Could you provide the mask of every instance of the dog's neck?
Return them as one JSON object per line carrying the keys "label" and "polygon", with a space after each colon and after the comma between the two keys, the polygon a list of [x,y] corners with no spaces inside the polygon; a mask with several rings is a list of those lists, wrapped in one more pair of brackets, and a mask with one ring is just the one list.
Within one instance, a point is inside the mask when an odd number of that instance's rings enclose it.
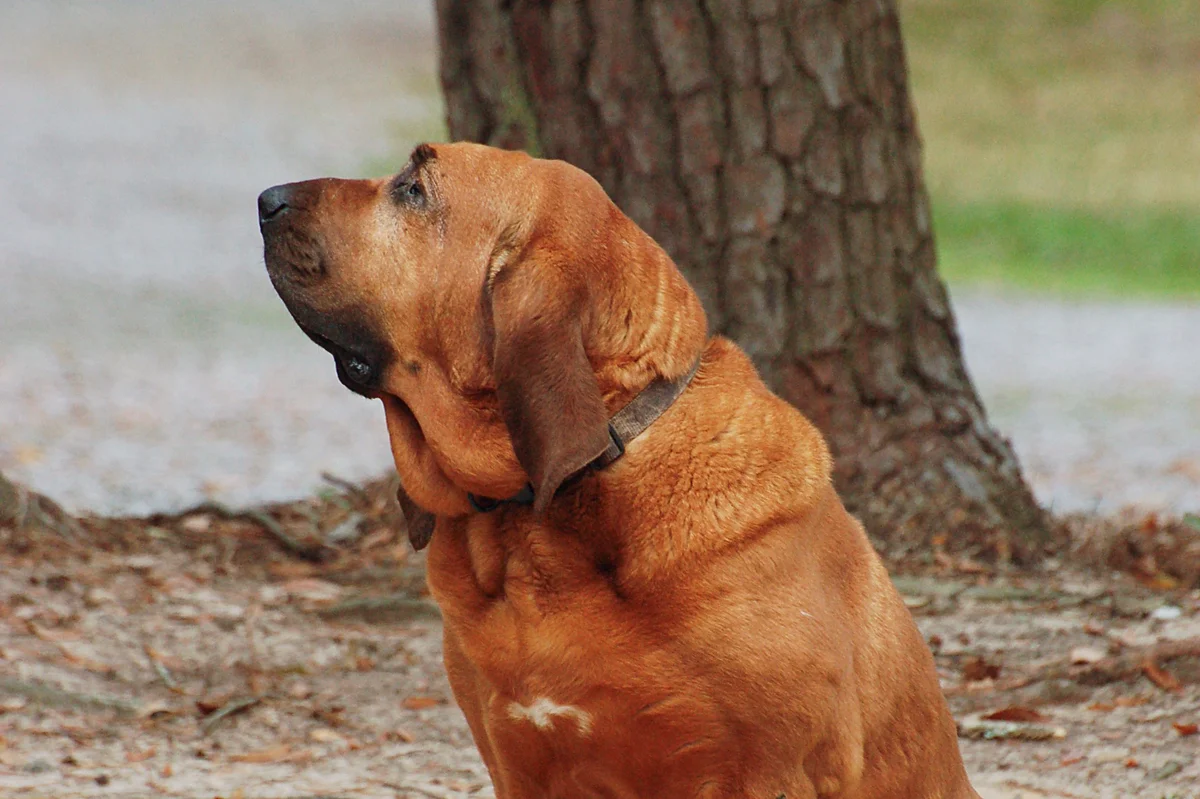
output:
{"label": "dog's neck", "polygon": [[[734,343],[718,337],[710,340],[695,378],[668,410],[629,445],[625,456],[608,468],[586,474],[560,494],[540,517],[527,507],[505,506],[495,512],[442,519],[431,547],[445,550],[429,562],[440,565],[449,551],[471,577],[486,593],[501,592],[506,578],[534,572],[549,583],[605,572],[618,590],[636,594],[668,575],[687,572],[680,564],[701,562],[707,553],[752,545],[749,539],[771,528],[777,519],[811,511],[832,495],[829,454],[818,432],[795,409],[771,393],[756,374],[750,360]],[[546,546],[559,553],[552,559],[557,569],[570,560],[570,574],[541,573]]]}
{"label": "dog's neck", "polygon": [[[565,480],[560,488],[560,492],[584,474],[608,467],[624,455],[628,444],[646,431],[686,390],[701,364],[698,357],[690,370],[685,374],[672,380],[657,378],[652,381],[611,415],[608,426],[609,444],[605,451]],[[468,500],[475,511],[483,513],[492,512],[505,505],[531,505],[535,502],[533,485],[527,483],[516,495],[502,499],[491,498],[469,493]]]}

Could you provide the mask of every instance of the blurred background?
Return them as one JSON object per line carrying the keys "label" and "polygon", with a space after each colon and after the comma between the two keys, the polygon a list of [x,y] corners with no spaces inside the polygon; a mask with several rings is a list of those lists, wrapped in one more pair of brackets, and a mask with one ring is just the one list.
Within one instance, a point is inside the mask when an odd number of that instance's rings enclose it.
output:
{"label": "blurred background", "polygon": [[[377,477],[391,467],[381,409],[341,389],[329,360],[294,327],[265,277],[254,205],[257,192],[276,183],[324,175],[371,176],[398,169],[414,142],[445,137],[437,80],[433,7],[429,0],[211,0],[187,2],[5,0],[0,12],[0,471],[80,511],[127,515],[181,509],[211,497],[234,506],[306,495],[322,485],[322,472],[353,480]],[[1110,511],[1128,505],[1179,513],[1200,505],[1200,0],[1025,0],[901,0],[900,5],[935,217],[942,274],[950,286],[971,371],[996,426],[1011,437],[1039,498],[1054,510]]]}

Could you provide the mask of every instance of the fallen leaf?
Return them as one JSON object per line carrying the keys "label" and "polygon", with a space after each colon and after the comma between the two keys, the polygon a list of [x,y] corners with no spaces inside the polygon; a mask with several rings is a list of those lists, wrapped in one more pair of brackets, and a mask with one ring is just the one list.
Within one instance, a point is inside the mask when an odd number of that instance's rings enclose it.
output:
{"label": "fallen leaf", "polygon": [[1000,676],[1001,668],[998,664],[989,663],[983,656],[976,656],[966,660],[963,669],[963,679],[968,682],[974,682],[989,679],[996,679]]}
{"label": "fallen leaf", "polygon": [[1171,725],[1181,737],[1186,737],[1196,735],[1200,730],[1200,725],[1193,723],[1183,723],[1175,722]]}
{"label": "fallen leaf", "polygon": [[337,600],[343,592],[342,587],[332,582],[311,577],[290,580],[282,586],[288,593],[293,598],[316,603],[331,603]]}
{"label": "fallen leaf", "polygon": [[1177,678],[1157,665],[1157,664],[1150,660],[1146,660],[1141,666],[1141,670],[1150,681],[1163,690],[1175,693],[1182,691],[1182,686]]}
{"label": "fallen leaf", "polygon": [[1032,708],[1016,706],[1010,706],[982,716],[983,720],[996,721],[1025,722],[1039,722],[1048,721],[1047,717]]}
{"label": "fallen leaf", "polygon": [[195,704],[197,708],[202,715],[207,715],[212,713],[224,706],[233,696],[233,691],[227,691],[221,693],[215,694],[196,700]]}
{"label": "fallen leaf", "polygon": [[1172,591],[1177,589],[1181,586],[1179,580],[1172,576],[1163,572],[1157,572],[1150,576],[1135,575],[1141,583],[1152,590],[1167,591]]}
{"label": "fallen leaf", "polygon": [[43,627],[32,622],[28,622],[26,626],[31,633],[41,640],[56,643],[76,641],[82,638],[82,634],[77,630],[73,629],[51,629]]}
{"label": "fallen leaf", "polygon": [[1096,712],[1110,712],[1115,709],[1116,705],[1111,703],[1105,703],[1097,702],[1088,706],[1088,710]]}
{"label": "fallen leaf", "polygon": [[283,579],[309,577],[317,572],[317,567],[310,563],[292,560],[278,562],[273,562],[268,566],[268,570],[273,576]]}
{"label": "fallen leaf", "polygon": [[1084,760],[1084,755],[1080,754],[1071,754],[1073,755],[1064,756],[1060,761],[1060,766],[1066,767],[1076,764]]}
{"label": "fallen leaf", "polygon": [[193,533],[203,533],[208,531],[212,525],[212,518],[203,514],[194,514],[184,518],[180,524],[185,531]]}
{"label": "fallen leaf", "polygon": [[152,718],[160,716],[173,714],[175,712],[169,705],[164,702],[156,700],[151,700],[139,707],[137,713],[138,718]]}
{"label": "fallen leaf", "polygon": [[229,760],[233,762],[254,763],[270,763],[283,761],[291,755],[291,747],[285,743],[267,748],[240,754],[230,755]]}
{"label": "fallen leaf", "polygon": [[127,752],[125,758],[127,763],[135,763],[142,762],[152,757],[156,754],[156,748],[152,746],[142,751],[133,751]]}
{"label": "fallen leaf", "polygon": [[297,681],[290,686],[287,690],[289,695],[296,699],[302,700],[313,696],[313,689],[309,684],[303,681]]}
{"label": "fallen leaf", "polygon": [[69,650],[65,644],[58,644],[60,651],[67,662],[81,667],[92,672],[103,675],[110,675],[115,674],[115,668],[86,656],[74,653]]}
{"label": "fallen leaf", "polygon": [[1173,776],[1183,769],[1183,763],[1177,760],[1169,760],[1159,768],[1148,775],[1149,779],[1156,781],[1161,781]]}
{"label": "fallen leaf", "polygon": [[1083,627],[1083,631],[1090,636],[1103,636],[1106,631],[1103,626],[1094,622],[1089,621],[1084,623]]}
{"label": "fallen leaf", "polygon": [[1092,664],[1098,662],[1106,657],[1106,652],[1096,647],[1080,646],[1070,650],[1069,658],[1071,665],[1079,665]]}
{"label": "fallen leaf", "polygon": [[1179,618],[1182,614],[1182,609],[1174,605],[1164,605],[1151,612],[1150,617],[1155,620],[1162,621],[1171,621]]}
{"label": "fallen leaf", "polygon": [[1124,764],[1125,768],[1130,769],[1134,768],[1138,768],[1140,765],[1139,761],[1131,757],[1126,760]]}
{"label": "fallen leaf", "polygon": [[327,728],[317,728],[310,731],[308,735],[309,739],[318,743],[334,743],[343,741],[342,737],[334,731]]}
{"label": "fallen leaf", "polygon": [[1125,708],[1138,707],[1149,703],[1149,697],[1140,696],[1134,697],[1119,697],[1113,701],[1115,706]]}
{"label": "fallen leaf", "polygon": [[978,719],[973,721],[967,721],[960,725],[959,736],[964,738],[980,740],[1010,740],[1041,741],[1066,738],[1065,728],[1004,721],[986,721]]}
{"label": "fallen leaf", "polygon": [[443,703],[443,700],[435,697],[425,696],[412,696],[405,699],[402,703],[403,707],[412,710],[419,710],[433,707]]}

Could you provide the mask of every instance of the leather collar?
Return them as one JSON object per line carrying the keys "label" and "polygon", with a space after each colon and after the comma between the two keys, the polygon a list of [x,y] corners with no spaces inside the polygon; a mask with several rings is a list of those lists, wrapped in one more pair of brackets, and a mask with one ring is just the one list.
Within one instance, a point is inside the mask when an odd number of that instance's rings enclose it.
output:
{"label": "leather collar", "polygon": [[[651,382],[628,403],[615,413],[608,422],[609,446],[602,454],[566,479],[558,491],[586,473],[605,468],[620,458],[625,452],[626,445],[650,427],[682,394],[698,370],[701,359],[697,359],[688,373],[674,380],[657,379]],[[534,489],[528,482],[518,493],[506,499],[498,499],[468,494],[469,503],[474,510],[481,513],[488,513],[508,504],[519,505],[532,505],[534,500]]]}

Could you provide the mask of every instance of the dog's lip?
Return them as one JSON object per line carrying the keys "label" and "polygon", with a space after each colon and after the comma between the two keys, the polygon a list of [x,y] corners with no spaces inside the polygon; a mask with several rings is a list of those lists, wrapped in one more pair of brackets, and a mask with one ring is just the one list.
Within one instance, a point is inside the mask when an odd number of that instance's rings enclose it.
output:
{"label": "dog's lip", "polygon": [[339,359],[348,358],[355,358],[369,364],[371,360],[337,343],[298,321],[298,326],[317,345]]}
{"label": "dog's lip", "polygon": [[349,390],[364,397],[371,398],[377,397],[379,392],[373,390],[367,386],[350,379],[346,371],[345,361],[351,358],[358,359],[370,366],[370,360],[338,344],[296,320],[299,328],[315,343],[334,357],[335,367],[339,381]]}

